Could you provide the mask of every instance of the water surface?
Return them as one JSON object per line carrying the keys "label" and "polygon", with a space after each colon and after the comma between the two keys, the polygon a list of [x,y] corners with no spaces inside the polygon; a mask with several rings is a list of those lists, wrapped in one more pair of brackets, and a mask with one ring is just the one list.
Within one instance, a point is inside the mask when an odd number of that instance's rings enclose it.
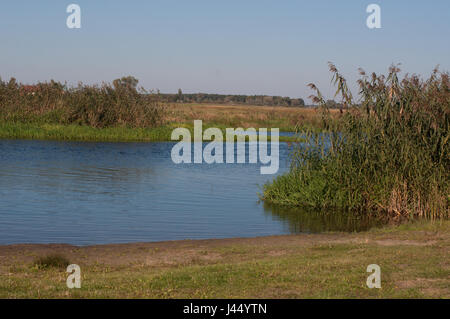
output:
{"label": "water surface", "polygon": [[[173,164],[170,153],[174,143],[88,143],[43,141],[1,140],[0,145],[0,244],[25,243],[64,243],[80,245],[111,243],[234,237],[248,237],[306,232],[315,232],[340,228],[325,221],[315,221],[313,228],[303,218],[297,219],[288,214],[259,203],[258,194],[263,184],[275,176],[260,175],[260,164]],[[280,143],[280,174],[288,170],[288,144]],[[358,224],[349,230],[358,229]]]}

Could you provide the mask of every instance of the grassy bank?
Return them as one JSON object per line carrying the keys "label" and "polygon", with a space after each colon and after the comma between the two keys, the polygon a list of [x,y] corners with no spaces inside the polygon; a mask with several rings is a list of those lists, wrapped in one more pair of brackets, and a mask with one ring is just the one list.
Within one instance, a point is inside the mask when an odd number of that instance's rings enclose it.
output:
{"label": "grassy bank", "polygon": [[170,140],[171,131],[170,127],[164,126],[153,128],[136,128],[118,127],[96,128],[88,126],[53,124],[5,123],[0,122],[0,139],[25,139],[48,140],[81,141],[136,142],[144,142],[166,141]]}
{"label": "grassy bank", "polygon": [[[24,123],[0,122],[0,139],[21,139],[44,140],[77,141],[102,142],[154,142],[171,141],[171,132],[177,127],[183,127],[189,129],[193,139],[193,123],[183,123],[168,125],[164,125],[152,128],[132,128],[120,126],[114,127],[97,128],[89,126],[54,124]],[[279,141],[284,142],[294,142],[300,140],[296,137],[279,136]],[[204,130],[210,127],[216,127],[221,128],[225,139],[225,126],[220,124],[211,124],[202,126]],[[272,140],[269,135],[268,141]]]}
{"label": "grassy bank", "polygon": [[[64,245],[22,245],[0,246],[0,298],[190,298],[450,298],[450,262],[448,257],[450,252],[450,224],[447,220],[442,222],[408,224],[352,234],[334,233],[314,235],[281,236],[243,239],[184,241],[79,247]],[[82,274],[82,289],[69,290],[66,286],[67,274],[64,267],[57,266],[65,260],[80,265]],[[368,275],[366,269],[369,264],[378,264],[381,268],[381,289],[367,289],[366,282]],[[55,267],[42,267],[42,257],[49,254],[56,254],[63,257],[50,259],[55,260]]]}

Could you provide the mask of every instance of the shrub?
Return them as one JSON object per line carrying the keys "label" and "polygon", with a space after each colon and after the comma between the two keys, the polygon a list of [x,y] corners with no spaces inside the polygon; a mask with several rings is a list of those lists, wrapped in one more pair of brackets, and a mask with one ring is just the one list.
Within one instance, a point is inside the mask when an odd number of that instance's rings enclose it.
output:
{"label": "shrub", "polygon": [[49,255],[37,258],[34,263],[39,269],[55,268],[59,268],[66,269],[70,264],[70,263],[64,256],[56,254],[52,254],[54,255]]}

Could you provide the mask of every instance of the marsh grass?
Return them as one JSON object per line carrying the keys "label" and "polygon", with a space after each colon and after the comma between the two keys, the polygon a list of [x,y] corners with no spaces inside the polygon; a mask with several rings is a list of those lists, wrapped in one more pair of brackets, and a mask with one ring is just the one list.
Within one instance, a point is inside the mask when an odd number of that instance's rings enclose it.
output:
{"label": "marsh grass", "polygon": [[338,121],[330,120],[330,112],[320,92],[314,84],[309,85],[317,93],[311,98],[321,106],[323,124],[327,132],[321,135],[305,130],[304,137],[310,142],[298,144],[292,155],[291,172],[278,178],[272,183],[265,185],[263,197],[266,202],[290,206],[300,206],[330,210],[343,210],[358,214],[382,214],[394,219],[417,217],[422,218],[448,218],[449,190],[449,139],[450,87],[448,74],[434,70],[429,79],[423,80],[416,76],[405,76],[403,80],[398,79],[399,67],[392,66],[387,77],[374,74],[368,77],[362,69],[359,83],[361,98],[359,103],[355,102],[345,80],[332,63],[329,70],[333,73],[333,80],[338,88],[336,94],[341,96],[343,107]]}
{"label": "marsh grass", "polygon": [[132,77],[125,77],[114,81],[112,85],[105,83],[100,86],[95,85],[91,86],[80,84],[76,87],[71,87],[54,81],[29,85],[25,85],[16,82],[14,78],[7,82],[0,80],[0,119],[5,122],[12,123],[60,124],[66,125],[73,124],[100,128],[116,126],[124,126],[134,128],[155,127],[163,123],[165,111],[165,104],[160,102],[159,95],[136,88],[138,81]]}

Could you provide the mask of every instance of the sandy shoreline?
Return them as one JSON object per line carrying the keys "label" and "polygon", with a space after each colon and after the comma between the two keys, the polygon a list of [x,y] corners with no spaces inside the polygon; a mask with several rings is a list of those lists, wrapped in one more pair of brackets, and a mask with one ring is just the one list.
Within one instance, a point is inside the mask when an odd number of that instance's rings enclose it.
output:
{"label": "sandy shoreline", "polygon": [[32,263],[36,257],[57,254],[64,256],[74,263],[90,264],[127,265],[138,263],[165,265],[182,264],[196,258],[212,261],[220,261],[223,257],[216,254],[208,254],[208,251],[213,251],[219,249],[231,249],[238,246],[242,249],[252,249],[257,248],[269,255],[282,255],[291,248],[308,247],[326,244],[364,244],[388,246],[399,245],[426,246],[436,244],[436,234],[427,233],[426,239],[418,240],[405,239],[405,240],[391,238],[392,236],[381,236],[376,232],[364,232],[360,233],[338,233],[283,235],[246,238],[237,238],[165,241],[91,245],[85,246],[78,246],[66,244],[22,244],[0,245],[0,266],[13,262]]}
{"label": "sandy shoreline", "polygon": [[[359,233],[335,233],[288,235],[263,237],[172,241],[84,246],[76,246],[61,244],[20,244],[0,246],[0,298],[331,298],[450,298],[450,222],[432,222],[382,228]],[[67,276],[66,267],[39,268],[35,263],[38,259],[49,255],[63,256],[68,262],[80,265],[82,277],[82,289],[68,289],[66,285]],[[367,289],[367,265],[379,264],[382,270],[383,289]]]}

